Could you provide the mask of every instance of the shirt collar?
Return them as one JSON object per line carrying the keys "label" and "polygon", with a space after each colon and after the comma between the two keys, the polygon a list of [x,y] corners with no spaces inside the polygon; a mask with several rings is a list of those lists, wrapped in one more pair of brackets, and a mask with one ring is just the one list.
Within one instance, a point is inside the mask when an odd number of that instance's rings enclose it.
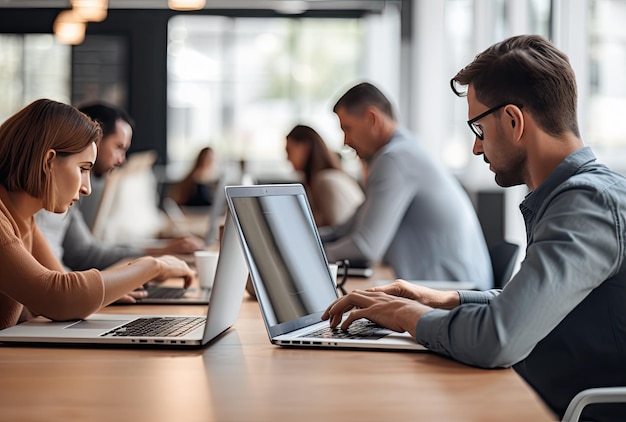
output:
{"label": "shirt collar", "polygon": [[544,181],[533,191],[528,194],[520,206],[524,214],[524,207],[531,211],[535,212],[548,196],[552,192],[559,186],[579,171],[584,166],[596,160],[596,158],[590,147],[586,146],[572,153],[562,161]]}
{"label": "shirt collar", "polygon": [[405,128],[399,125],[397,125],[388,142],[381,148],[371,157],[369,161],[365,160],[368,165],[373,165],[374,161],[379,157],[386,151],[392,147],[392,144],[395,144],[404,139],[410,139],[411,135],[409,131]]}

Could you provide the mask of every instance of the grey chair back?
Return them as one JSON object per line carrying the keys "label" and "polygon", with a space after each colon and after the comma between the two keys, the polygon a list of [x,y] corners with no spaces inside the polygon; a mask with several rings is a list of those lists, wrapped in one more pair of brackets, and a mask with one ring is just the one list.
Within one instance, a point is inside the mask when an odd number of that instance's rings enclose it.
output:
{"label": "grey chair back", "polygon": [[505,241],[501,241],[493,246],[489,249],[490,256],[492,263],[494,282],[494,288],[502,288],[510,279],[512,275],[517,257],[520,249],[519,245]]}

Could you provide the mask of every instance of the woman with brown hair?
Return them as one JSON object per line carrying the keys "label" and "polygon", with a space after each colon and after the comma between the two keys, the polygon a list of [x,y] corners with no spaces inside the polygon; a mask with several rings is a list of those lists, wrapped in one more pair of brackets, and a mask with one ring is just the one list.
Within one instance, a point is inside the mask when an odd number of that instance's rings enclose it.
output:
{"label": "woman with brown hair", "polygon": [[338,157],[329,150],[320,135],[311,127],[303,125],[296,125],[286,137],[286,147],[287,157],[296,171],[303,173],[304,183],[317,226],[337,225],[344,222],[353,215],[356,209],[364,200],[364,194],[356,180],[342,170]]}
{"label": "woman with brown hair", "polygon": [[0,269],[0,328],[6,328],[34,314],[38,314],[54,320],[66,320],[83,318],[118,299],[150,280],[183,277],[185,287],[191,283],[193,273],[184,261],[170,256],[139,258],[122,267],[104,271],[92,270],[66,273],[34,221],[33,215],[41,209],[62,213],[83,195],[91,193],[90,173],[96,158],[96,144],[102,135],[99,125],[71,106],[42,98],[30,104],[4,122],[0,127]]}

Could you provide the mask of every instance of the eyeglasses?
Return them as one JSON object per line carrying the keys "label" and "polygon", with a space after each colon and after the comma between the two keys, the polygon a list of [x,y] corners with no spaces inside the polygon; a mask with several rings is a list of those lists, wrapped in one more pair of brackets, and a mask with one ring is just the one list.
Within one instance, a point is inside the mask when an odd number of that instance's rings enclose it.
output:
{"label": "eyeglasses", "polygon": [[337,289],[340,290],[343,295],[347,295],[347,292],[344,286],[345,286],[348,276],[348,272],[350,265],[349,259],[345,259],[343,260],[335,262],[338,267],[338,269],[341,268],[343,273],[341,280],[337,282]]}
{"label": "eyeglasses", "polygon": [[[505,103],[500,105],[496,106],[473,118],[467,121],[468,125],[472,131],[480,140],[484,140],[484,135],[482,127],[474,123],[501,108],[512,103]],[[524,107],[521,105],[515,104],[518,108],[522,109]]]}

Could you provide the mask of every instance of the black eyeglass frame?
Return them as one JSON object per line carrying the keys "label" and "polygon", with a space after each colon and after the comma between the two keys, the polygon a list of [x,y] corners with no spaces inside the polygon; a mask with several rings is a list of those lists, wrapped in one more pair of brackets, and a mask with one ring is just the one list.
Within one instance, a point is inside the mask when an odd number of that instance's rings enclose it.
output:
{"label": "black eyeglass frame", "polygon": [[347,281],[349,268],[350,268],[350,262],[348,259],[344,259],[336,262],[338,269],[341,268],[343,273],[342,276],[341,280],[337,282],[336,287],[342,294],[342,295],[346,295],[347,293],[346,289],[344,287]]}
{"label": "black eyeglass frame", "polygon": [[508,103],[501,104],[491,108],[477,116],[467,121],[467,123],[471,130],[479,140],[484,140],[484,133],[477,128],[474,123],[481,119],[498,110],[510,104],[514,105],[521,109],[522,109],[524,105],[507,102]]}

